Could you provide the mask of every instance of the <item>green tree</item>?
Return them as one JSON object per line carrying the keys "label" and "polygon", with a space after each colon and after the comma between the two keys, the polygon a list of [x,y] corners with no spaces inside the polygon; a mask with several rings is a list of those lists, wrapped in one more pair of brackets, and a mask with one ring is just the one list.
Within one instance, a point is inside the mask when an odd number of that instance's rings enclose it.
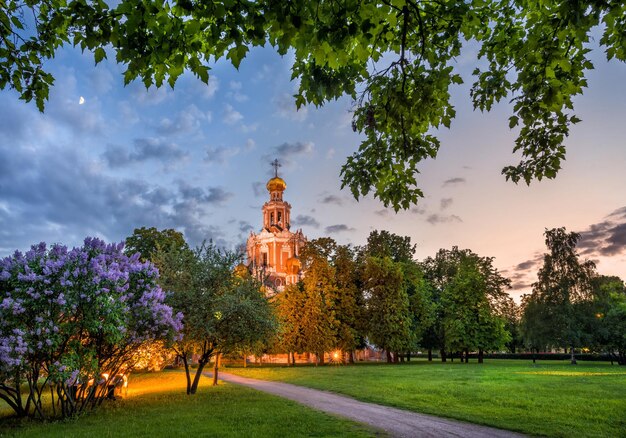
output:
{"label": "green tree", "polygon": [[412,261],[416,250],[416,245],[412,244],[410,236],[400,236],[385,230],[380,231],[374,230],[369,234],[364,251],[370,256],[382,258],[383,257],[390,257],[395,262],[401,262]]}
{"label": "green tree", "polygon": [[153,261],[154,256],[159,249],[166,251],[171,249],[176,250],[187,250],[189,249],[182,233],[172,229],[165,229],[160,231],[153,227],[148,228],[142,227],[134,230],[132,235],[126,238],[125,247],[125,253],[129,255],[136,253],[140,253],[142,261],[149,260]]}
{"label": "green tree", "polygon": [[[161,286],[170,292],[168,299],[171,306],[178,312],[183,313],[183,325],[182,336],[174,345],[174,350],[177,356],[184,364],[187,380],[187,394],[195,394],[203,370],[213,357],[217,366],[220,354],[230,352],[253,344],[261,339],[271,336],[273,324],[273,315],[267,299],[262,295],[259,284],[250,278],[241,278],[234,273],[234,268],[240,257],[235,253],[220,250],[210,241],[192,251],[180,249],[166,251],[158,250],[155,259],[161,268]],[[190,362],[193,355],[198,355],[198,366],[192,381]],[[214,376],[214,384],[218,383],[215,371]]]}
{"label": "green tree", "polygon": [[301,313],[306,301],[306,297],[303,282],[286,286],[283,292],[275,296],[275,305],[279,326],[278,333],[279,345],[282,350],[287,352],[289,359],[295,352],[300,353],[306,352],[306,342],[304,332],[303,321],[301,317]]}
{"label": "green tree", "polygon": [[468,40],[477,46],[482,65],[474,70],[470,97],[475,108],[488,112],[501,99],[511,99],[513,106],[508,126],[520,128],[514,149],[523,155],[520,164],[503,168],[504,175],[516,182],[555,177],[565,156],[564,141],[571,125],[580,121],[573,112],[574,98],[587,87],[586,71],[593,68],[589,53],[589,36],[600,32],[599,44],[609,59],[626,60],[626,44],[623,39],[626,5],[616,0],[586,2],[562,0],[538,1],[475,0],[460,2],[399,0],[379,1],[348,0],[343,2],[294,0],[289,2],[261,1],[220,1],[207,4],[188,1],[122,0],[111,6],[103,1],[75,1],[45,0],[26,2],[8,0],[0,10],[0,88],[13,88],[26,102],[34,99],[41,111],[54,79],[44,66],[61,46],[70,44],[92,52],[96,63],[111,55],[125,67],[124,83],[140,78],[146,86],[168,83],[171,87],[186,69],[207,83],[210,64],[225,56],[237,69],[251,47],[271,44],[280,54],[293,53],[292,77],[300,81],[295,103],[320,105],[346,94],[355,100],[352,129],[363,134],[362,144],[342,168],[343,183],[357,198],[372,192],[386,205],[404,209],[423,196],[416,177],[421,161],[437,156],[440,145],[432,130],[449,126],[456,113],[450,98],[450,88],[463,82],[456,61]]}
{"label": "green tree", "polygon": [[217,386],[218,378],[218,368],[220,356],[252,350],[256,347],[274,337],[277,328],[275,314],[273,309],[265,295],[261,293],[261,284],[251,277],[245,278],[234,277],[230,290],[216,298],[214,316],[216,320],[215,324],[216,350],[214,361],[213,384]]}
{"label": "green tree", "polygon": [[[524,345],[534,353],[545,349],[551,342],[551,329],[548,310],[539,300],[536,295],[529,294],[522,297],[522,307],[523,311],[520,326],[521,334],[523,339]],[[533,353],[533,363],[537,361]]]}
{"label": "green tree", "polygon": [[392,261],[390,257],[367,257],[364,272],[364,290],[366,298],[366,315],[368,323],[368,340],[373,344],[386,351],[388,363],[392,361],[391,353],[395,353],[397,358],[397,352],[408,351],[415,346],[415,334],[413,330],[408,296],[401,264]]}
{"label": "green tree", "polygon": [[318,364],[324,364],[324,353],[338,347],[337,332],[341,322],[336,318],[335,301],[339,293],[337,289],[335,277],[335,269],[323,255],[306,246],[301,255],[306,274],[302,280],[303,296],[304,301],[300,311],[300,321],[304,342],[305,351],[316,353]]}
{"label": "green tree", "polygon": [[331,297],[332,306],[337,323],[336,335],[337,339],[337,346],[342,352],[347,352],[350,363],[354,363],[354,350],[365,347],[365,330],[362,323],[364,310],[364,301],[359,285],[359,272],[353,249],[346,245],[337,245],[331,265],[334,267],[336,288],[332,290],[336,295]]}
{"label": "green tree", "polygon": [[446,362],[446,353],[451,348],[448,344],[444,322],[446,309],[443,298],[445,290],[454,282],[457,277],[460,267],[464,263],[471,263],[479,272],[484,282],[484,293],[494,314],[499,317],[504,318],[512,300],[506,291],[510,284],[510,280],[501,275],[493,265],[493,257],[481,257],[468,249],[460,249],[455,246],[450,250],[440,249],[435,256],[426,258],[421,264],[425,279],[431,286],[431,294],[436,316],[434,324],[429,328],[424,337],[423,346],[429,349],[429,358],[431,349],[439,348],[442,361]]}
{"label": "green tree", "polygon": [[593,280],[593,314],[591,319],[593,323],[589,329],[593,335],[593,344],[596,348],[606,351],[614,357],[616,357],[619,365],[626,365],[626,287],[623,282],[619,277],[611,276],[599,276]]}
{"label": "green tree", "polygon": [[506,342],[510,341],[510,335],[505,328],[504,318],[498,317],[487,293],[487,279],[477,263],[480,259],[467,257],[461,260],[456,273],[452,280],[443,291],[441,301],[443,309],[443,319],[442,323],[445,333],[447,347],[452,351],[465,352],[465,359],[467,363],[469,351],[478,350],[479,354],[478,361],[483,363],[483,351],[488,350],[497,350],[503,348]]}
{"label": "green tree", "polygon": [[538,280],[533,285],[533,289],[530,300],[544,307],[536,314],[542,317],[541,323],[548,325],[545,336],[553,346],[570,347],[571,363],[575,365],[574,349],[582,346],[585,340],[585,317],[588,313],[588,304],[592,299],[592,280],[595,275],[595,264],[590,261],[580,262],[576,248],[576,244],[580,237],[579,233],[569,233],[563,228],[556,228],[545,231],[545,243],[550,253],[544,254],[544,263],[538,274]]}

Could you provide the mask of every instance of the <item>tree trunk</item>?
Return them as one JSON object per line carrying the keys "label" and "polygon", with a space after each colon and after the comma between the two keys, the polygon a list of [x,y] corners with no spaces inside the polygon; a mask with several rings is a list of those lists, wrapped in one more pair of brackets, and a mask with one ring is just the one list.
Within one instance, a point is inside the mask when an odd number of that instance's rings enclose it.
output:
{"label": "tree trunk", "polygon": [[538,349],[531,348],[532,354],[532,356],[533,364],[537,363],[536,362],[536,353]]}
{"label": "tree trunk", "polygon": [[440,352],[441,362],[443,362],[445,363],[447,359],[446,353],[444,349],[441,349]]}
{"label": "tree trunk", "polygon": [[324,365],[325,363],[325,361],[324,352],[321,352],[321,354],[318,354],[318,360],[320,365]]}
{"label": "tree trunk", "polygon": [[199,361],[198,363],[198,367],[192,384],[190,390],[190,394],[194,394],[196,393],[200,378],[202,374],[203,369],[208,361],[210,359],[202,357]]}
{"label": "tree trunk", "polygon": [[219,363],[220,353],[216,353],[214,362],[213,379],[213,386],[217,386],[218,384],[218,375]]}
{"label": "tree trunk", "polygon": [[295,352],[293,352],[291,353],[292,357],[292,365],[294,366],[296,365]]}
{"label": "tree trunk", "polygon": [[406,358],[407,362],[410,362],[411,354],[411,352],[410,351],[406,353]]}
{"label": "tree trunk", "polygon": [[574,352],[574,348],[572,345],[570,348],[570,356],[571,364],[576,366],[577,362],[575,358]]}
{"label": "tree trunk", "polygon": [[183,361],[184,366],[186,375],[186,380],[187,384],[186,391],[187,395],[191,395],[191,379],[189,366],[186,355],[180,357]]}
{"label": "tree trunk", "polygon": [[399,355],[400,356],[398,352],[394,352],[393,355],[393,362],[396,364],[398,364],[400,361]]}
{"label": "tree trunk", "polygon": [[386,350],[386,355],[387,363],[392,363],[392,356],[390,351]]}
{"label": "tree trunk", "polygon": [[432,348],[429,348],[428,351],[428,361],[431,362],[432,362]]}
{"label": "tree trunk", "polygon": [[483,362],[483,355],[484,353],[482,348],[479,348],[478,359],[478,363],[482,364]]}
{"label": "tree trunk", "polygon": [[354,364],[355,362],[354,355],[355,353],[352,349],[349,353],[349,362],[350,364]]}

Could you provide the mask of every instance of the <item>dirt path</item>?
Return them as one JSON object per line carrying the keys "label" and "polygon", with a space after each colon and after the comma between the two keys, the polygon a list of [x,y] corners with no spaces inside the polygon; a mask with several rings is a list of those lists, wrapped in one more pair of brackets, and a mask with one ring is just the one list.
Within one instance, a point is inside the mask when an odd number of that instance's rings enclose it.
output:
{"label": "dirt path", "polygon": [[518,438],[524,436],[513,432],[417,413],[371,403],[367,403],[325,391],[317,390],[280,382],[260,380],[242,377],[227,373],[219,372],[220,380],[249,387],[289,399],[320,411],[340,416],[378,428],[395,437],[452,437],[475,438]]}

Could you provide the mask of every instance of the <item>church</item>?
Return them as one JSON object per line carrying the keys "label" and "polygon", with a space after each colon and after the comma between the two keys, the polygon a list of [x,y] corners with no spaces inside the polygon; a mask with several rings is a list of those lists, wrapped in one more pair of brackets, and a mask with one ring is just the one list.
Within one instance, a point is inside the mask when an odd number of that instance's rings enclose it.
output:
{"label": "church", "polygon": [[286,182],[278,176],[278,168],[281,166],[276,158],[272,164],[274,168],[274,177],[269,180],[266,185],[269,196],[269,200],[265,202],[262,208],[262,220],[263,225],[259,233],[251,232],[247,240],[246,250],[248,271],[265,285],[270,295],[283,291],[286,286],[297,282],[303,275],[299,254],[306,242],[306,238],[300,229],[294,232],[291,231],[291,205],[283,199],[283,193],[287,187]]}

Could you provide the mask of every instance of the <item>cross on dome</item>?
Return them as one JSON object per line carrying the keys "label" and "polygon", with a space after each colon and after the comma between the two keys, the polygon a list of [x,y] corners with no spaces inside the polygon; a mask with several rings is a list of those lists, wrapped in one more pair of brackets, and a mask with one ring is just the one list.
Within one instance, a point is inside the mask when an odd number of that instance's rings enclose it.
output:
{"label": "cross on dome", "polygon": [[275,177],[278,177],[277,171],[278,173],[278,167],[282,167],[283,166],[279,163],[278,159],[275,159],[274,161],[270,163],[275,169]]}

